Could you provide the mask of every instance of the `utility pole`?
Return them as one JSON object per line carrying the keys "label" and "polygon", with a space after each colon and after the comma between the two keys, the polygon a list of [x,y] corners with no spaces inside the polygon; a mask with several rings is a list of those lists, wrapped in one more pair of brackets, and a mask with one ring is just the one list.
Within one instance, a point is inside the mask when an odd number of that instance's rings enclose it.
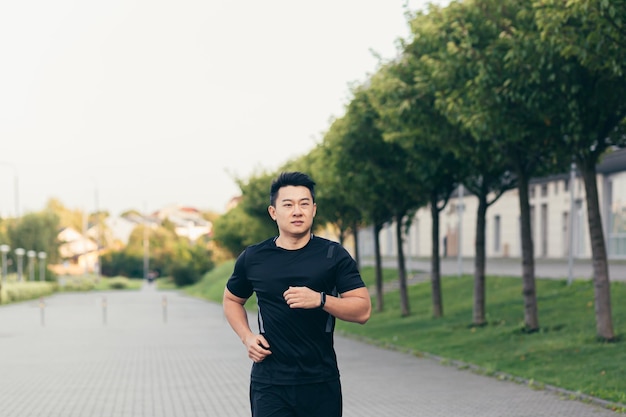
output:
{"label": "utility pole", "polygon": [[147,210],[144,204],[144,219],[143,242],[143,247],[144,251],[143,258],[143,276],[144,280],[148,281],[149,267],[149,250],[148,217]]}

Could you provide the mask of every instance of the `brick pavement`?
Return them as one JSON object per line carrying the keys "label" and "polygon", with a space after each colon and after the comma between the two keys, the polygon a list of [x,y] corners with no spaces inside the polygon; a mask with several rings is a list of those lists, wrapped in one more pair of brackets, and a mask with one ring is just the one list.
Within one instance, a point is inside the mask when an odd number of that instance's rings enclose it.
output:
{"label": "brick pavement", "polygon": [[[227,417],[248,416],[248,383],[250,364],[243,347],[224,319],[220,305],[189,297],[177,292],[160,292],[147,287],[143,291],[61,294],[44,299],[43,322],[39,300],[0,307],[0,417]],[[345,417],[391,416],[398,417],[559,417],[615,416],[615,412],[578,401],[566,400],[551,392],[533,390],[525,386],[479,375],[440,364],[433,360],[387,350],[338,336],[336,342],[343,382]]]}

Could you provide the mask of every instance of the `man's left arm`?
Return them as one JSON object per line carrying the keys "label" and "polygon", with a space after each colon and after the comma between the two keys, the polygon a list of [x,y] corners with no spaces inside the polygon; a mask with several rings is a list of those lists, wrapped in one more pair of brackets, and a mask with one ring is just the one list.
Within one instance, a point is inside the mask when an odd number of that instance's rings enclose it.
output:
{"label": "man's left arm", "polygon": [[371,299],[368,291],[366,286],[342,293],[338,298],[330,295],[326,295],[326,300],[323,309],[330,314],[337,318],[345,321],[363,324],[367,322],[370,317],[371,311]]}
{"label": "man's left arm", "polygon": [[[366,287],[359,288],[341,293],[339,297],[327,295],[323,309],[330,314],[337,318],[345,321],[363,324],[367,322],[370,317],[371,311],[371,299],[368,291]],[[283,296],[290,308],[319,308],[321,305],[321,293],[313,290],[307,287],[291,287],[284,292]]]}

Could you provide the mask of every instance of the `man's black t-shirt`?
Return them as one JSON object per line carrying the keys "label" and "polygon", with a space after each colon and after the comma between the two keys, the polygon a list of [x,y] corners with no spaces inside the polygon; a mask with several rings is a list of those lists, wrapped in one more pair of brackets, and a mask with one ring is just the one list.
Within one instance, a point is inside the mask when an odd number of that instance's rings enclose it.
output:
{"label": "man's black t-shirt", "polygon": [[271,384],[286,385],[322,382],[337,379],[339,375],[333,341],[335,318],[321,309],[293,309],[288,306],[282,295],[290,286],[305,286],[319,292],[336,295],[365,286],[355,261],[340,244],[313,235],[311,239],[302,249],[290,250],[277,247],[273,238],[246,248],[237,259],[233,273],[227,284],[228,291],[241,298],[248,298],[255,292],[257,297],[259,332],[268,340],[272,353],[262,361],[253,365],[251,376],[252,381]]}

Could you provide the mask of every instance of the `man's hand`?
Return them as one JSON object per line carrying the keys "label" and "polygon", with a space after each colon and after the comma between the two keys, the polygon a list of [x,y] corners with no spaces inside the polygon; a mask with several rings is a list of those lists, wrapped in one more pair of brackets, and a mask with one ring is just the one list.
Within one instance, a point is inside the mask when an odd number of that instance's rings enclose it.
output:
{"label": "man's hand", "polygon": [[289,287],[283,294],[284,299],[290,308],[295,308],[312,309],[320,307],[321,301],[320,293],[307,287]]}
{"label": "man's hand", "polygon": [[269,344],[265,338],[261,335],[252,334],[245,340],[245,344],[247,348],[249,358],[255,362],[259,362],[263,361],[266,357],[272,353],[270,349]]}

